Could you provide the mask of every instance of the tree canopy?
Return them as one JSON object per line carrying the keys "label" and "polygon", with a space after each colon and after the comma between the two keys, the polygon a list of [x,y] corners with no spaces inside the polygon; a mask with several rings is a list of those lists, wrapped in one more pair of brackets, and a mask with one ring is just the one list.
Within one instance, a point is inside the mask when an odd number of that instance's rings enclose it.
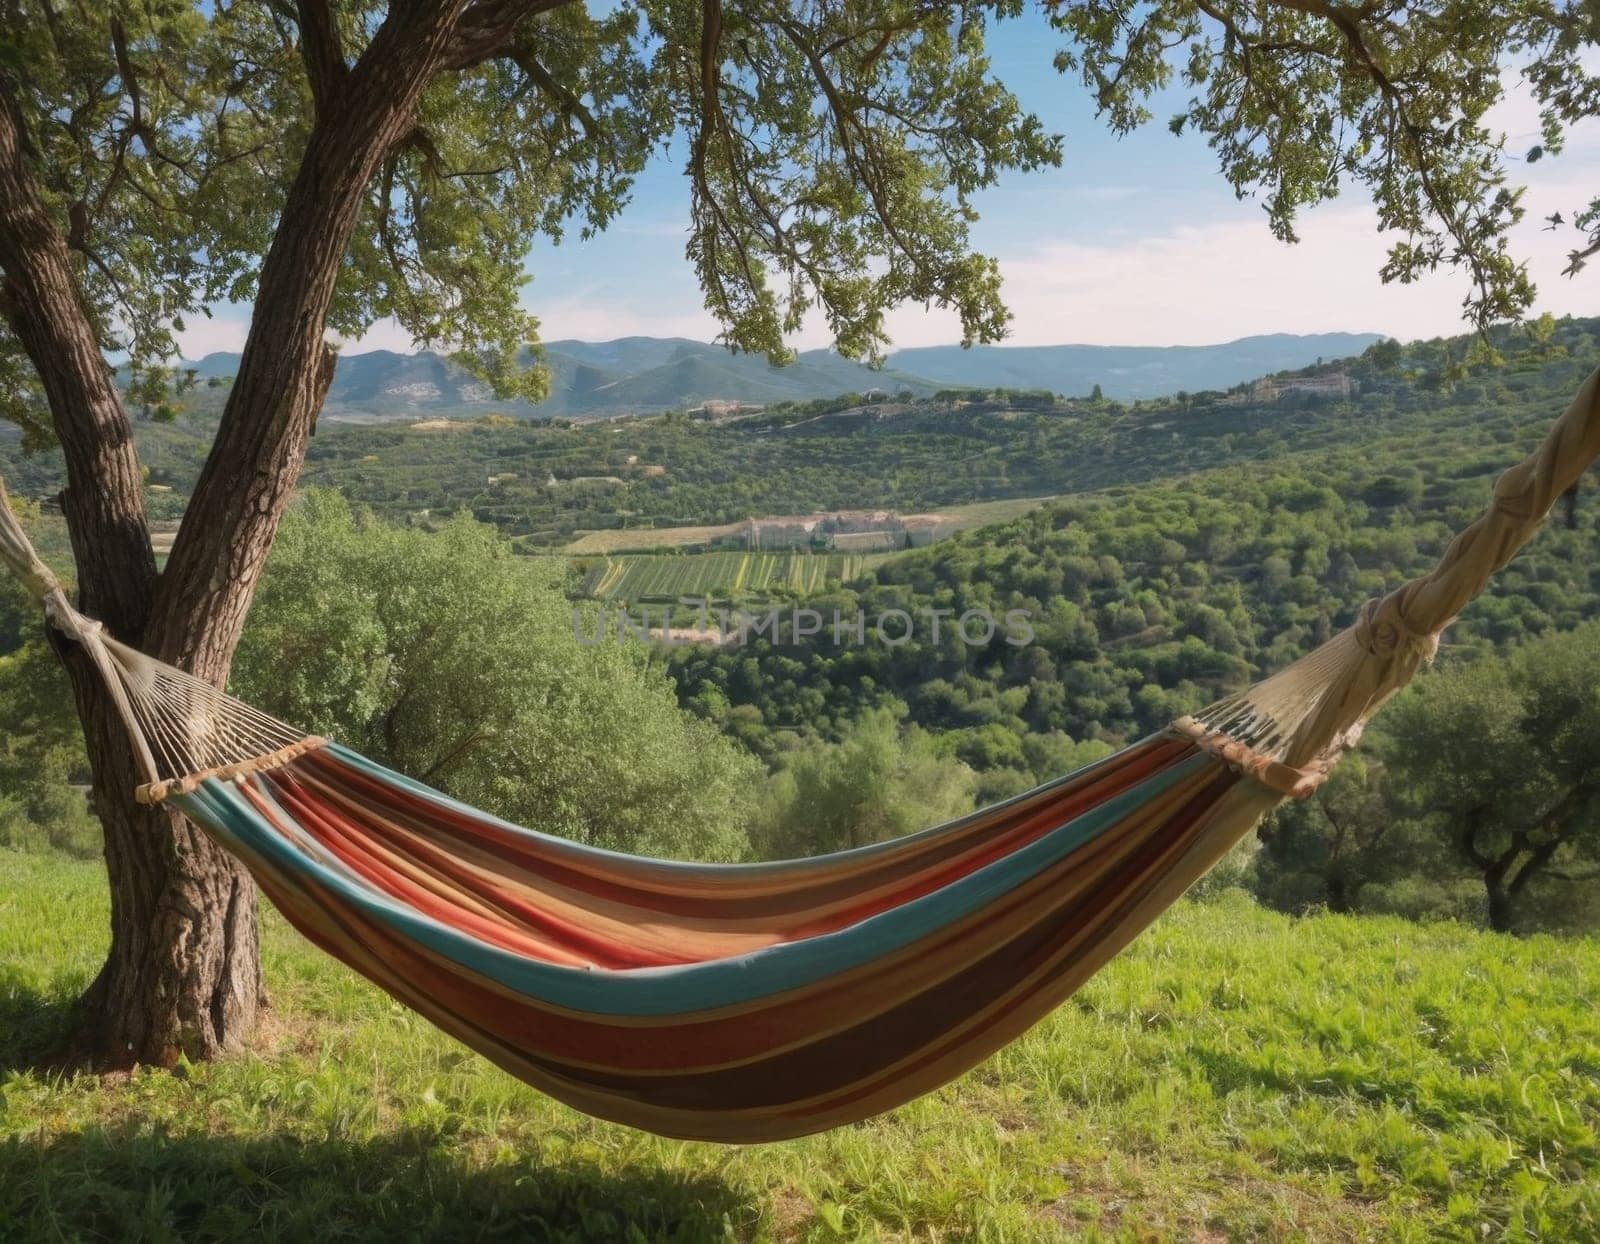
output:
{"label": "tree canopy", "polygon": [[[1198,131],[1218,154],[1221,172],[1241,196],[1260,193],[1274,234],[1293,241],[1299,213],[1355,185],[1371,195],[1380,228],[1400,233],[1382,273],[1386,280],[1412,282],[1442,266],[1464,270],[1472,285],[1463,306],[1478,326],[1521,317],[1533,304],[1535,289],[1507,234],[1524,215],[1523,192],[1509,166],[1560,154],[1569,129],[1600,111],[1600,80],[1593,52],[1600,39],[1600,12],[1590,3],[1555,0],[1367,0],[1355,4],[1330,0],[1184,0],[1087,0],[1053,9],[1052,23],[1070,38],[1056,65],[1082,77],[1112,128],[1123,133],[1150,120],[1153,94],[1177,82],[1193,93],[1168,121],[1173,132]],[[1512,151],[1485,115],[1520,78],[1540,111],[1541,140],[1523,153]],[[1600,196],[1549,224],[1577,230],[1567,269],[1574,275],[1600,248]]]}
{"label": "tree canopy", "polygon": [[[8,0],[0,86],[0,403],[36,444],[60,444],[81,606],[116,635],[207,680],[224,681],[334,370],[327,334],[354,334],[387,315],[420,340],[443,345],[502,394],[537,395],[544,378],[524,364],[536,324],[520,300],[524,260],[536,235],[605,227],[649,155],[663,149],[684,160],[694,198],[689,249],[729,344],[783,357],[782,331],[815,308],[850,354],[876,353],[887,306],[910,297],[954,308],[969,338],[992,339],[1005,323],[994,264],[970,250],[971,195],[1005,171],[1057,160],[1059,146],[990,73],[981,38],[991,7],[854,2],[765,7],[665,1],[593,8],[559,0],[154,1],[60,8],[46,0]],[[245,871],[174,813],[132,805],[139,765],[87,656],[66,650],[117,890],[111,955],[91,997],[108,1057],[168,1062],[237,1046],[260,1004],[254,902]],[[125,356],[137,406],[164,417],[178,325],[228,300],[253,303],[240,365],[169,555],[158,574],[130,417],[107,360]]]}
{"label": "tree canopy", "polygon": [[1536,882],[1577,882],[1600,878],[1600,628],[1595,623],[1529,645],[1505,661],[1472,663],[1425,680],[1391,708],[1387,724],[1395,745],[1388,749],[1389,778],[1399,805],[1447,842],[1458,860],[1483,878],[1492,927],[1512,928]]}
{"label": "tree canopy", "polygon": [[[524,366],[537,323],[523,304],[524,261],[536,238],[603,230],[627,201],[633,179],[654,153],[683,157],[693,196],[689,253],[731,345],[784,357],[783,334],[816,308],[848,355],[871,356],[885,343],[884,310],[907,299],[953,306],[969,339],[995,339],[1006,323],[995,265],[969,248],[970,197],[1005,171],[1059,162],[1060,146],[993,75],[983,47],[986,24],[1016,6],[849,3],[770,8],[662,0],[611,7],[484,0],[410,8],[459,13],[403,136],[384,153],[362,194],[326,326],[348,337],[391,315],[421,343],[445,345],[505,393],[539,397],[542,377]],[[174,329],[222,302],[250,300],[317,120],[353,102],[346,90],[406,36],[409,13],[374,3],[114,3],[85,10],[12,0],[4,88],[22,118],[32,160],[75,257],[83,295],[107,353],[124,353],[155,396],[173,379],[162,368],[175,357]],[[17,338],[0,328],[4,414],[47,436]]]}
{"label": "tree canopy", "polygon": [[901,733],[896,712],[886,705],[863,712],[840,742],[831,745],[812,743],[785,757],[770,791],[768,811],[759,824],[755,846],[763,858],[790,858],[855,848],[920,830],[971,810],[975,788],[974,774],[928,733],[915,727]]}
{"label": "tree canopy", "polygon": [[287,518],[238,656],[235,691],[284,720],[327,735],[462,800],[522,824],[599,846],[649,855],[734,861],[749,853],[745,830],[760,765],[732,741],[679,709],[669,679],[646,664],[639,645],[580,645],[556,563],[515,558],[492,530],[462,517],[435,534],[388,525],[353,510],[335,494],[313,491]]}

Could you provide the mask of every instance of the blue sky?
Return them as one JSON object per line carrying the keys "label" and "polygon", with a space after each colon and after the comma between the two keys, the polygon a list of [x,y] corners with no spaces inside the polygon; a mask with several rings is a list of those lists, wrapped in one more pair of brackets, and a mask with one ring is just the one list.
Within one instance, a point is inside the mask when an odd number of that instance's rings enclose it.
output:
{"label": "blue sky", "polygon": [[[1412,287],[1384,286],[1376,276],[1388,244],[1376,231],[1370,204],[1352,193],[1309,214],[1302,220],[1300,245],[1285,246],[1273,240],[1258,202],[1236,200],[1203,140],[1173,137],[1164,124],[1183,92],[1155,105],[1156,122],[1126,139],[1115,139],[1095,117],[1089,96],[1073,79],[1056,74],[1050,63],[1059,41],[1036,12],[994,30],[990,48],[997,72],[1066,144],[1062,168],[1009,177],[979,198],[975,242],[1002,264],[1015,344],[1202,344],[1265,332],[1376,331],[1406,338],[1461,331],[1460,304],[1467,287],[1458,275],[1443,273]],[[679,158],[663,156],[639,178],[631,204],[608,233],[587,242],[537,243],[529,257],[525,302],[541,318],[544,339],[604,339],[637,334],[709,339],[716,334],[682,250],[689,200]],[[1558,209],[1569,217],[1595,193],[1600,172],[1600,124],[1577,131],[1562,158],[1525,167],[1529,213],[1515,240],[1540,287],[1540,309],[1581,314],[1600,312],[1600,264],[1573,281],[1558,275],[1575,233],[1546,233],[1537,222]],[[915,306],[896,311],[889,323],[897,346],[944,344],[959,338],[953,318]],[[1509,150],[1520,153],[1537,140],[1537,112],[1525,93],[1514,90],[1490,118],[1510,136]],[[231,309],[185,334],[186,355],[237,347],[243,341],[244,313]],[[396,325],[380,324],[346,349],[409,349],[412,342]],[[828,345],[826,331],[812,323],[792,343],[804,348]]]}

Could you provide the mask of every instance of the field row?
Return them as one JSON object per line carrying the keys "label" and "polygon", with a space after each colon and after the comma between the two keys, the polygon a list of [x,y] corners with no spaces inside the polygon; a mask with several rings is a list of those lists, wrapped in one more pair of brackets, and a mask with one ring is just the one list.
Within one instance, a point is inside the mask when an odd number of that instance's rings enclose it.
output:
{"label": "field row", "polygon": [[[616,529],[586,532],[565,546],[566,553],[577,555],[607,554],[657,548],[680,548],[706,544],[715,539],[732,536],[743,530],[746,524],[737,522],[716,526],[690,526]],[[931,509],[926,512],[945,517],[953,527],[963,528],[982,526],[1011,520],[1060,498],[1056,496],[1033,496],[974,502]]]}
{"label": "field row", "polygon": [[584,586],[584,595],[603,600],[638,601],[676,601],[679,597],[724,598],[782,592],[805,594],[821,592],[829,581],[846,582],[863,574],[872,559],[862,554],[787,552],[718,552],[677,556],[625,555],[607,558],[590,572]]}

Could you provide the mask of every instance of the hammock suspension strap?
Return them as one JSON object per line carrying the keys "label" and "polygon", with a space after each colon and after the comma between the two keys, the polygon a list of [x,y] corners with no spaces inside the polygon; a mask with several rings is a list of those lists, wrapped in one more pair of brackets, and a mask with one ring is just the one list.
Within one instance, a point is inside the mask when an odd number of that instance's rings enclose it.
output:
{"label": "hammock suspension strap", "polygon": [[71,604],[58,578],[41,559],[24,532],[0,480],[0,560],[40,603],[49,626],[80,646],[97,671],[123,723],[147,781],[134,792],[139,803],[154,804],[175,793],[192,791],[208,777],[235,777],[283,764],[325,741],[287,725],[183,671],[162,663],[115,639],[99,621],[86,617]]}

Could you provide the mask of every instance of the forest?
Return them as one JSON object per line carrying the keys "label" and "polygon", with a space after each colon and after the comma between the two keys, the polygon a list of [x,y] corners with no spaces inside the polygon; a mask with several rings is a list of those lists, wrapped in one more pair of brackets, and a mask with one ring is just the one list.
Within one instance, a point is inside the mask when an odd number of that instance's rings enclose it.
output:
{"label": "forest", "polygon": [[[628,848],[653,820],[682,821],[691,789],[708,799],[699,841],[654,829],[657,850],[727,857],[807,854],[895,835],[1048,781],[1284,667],[1350,623],[1362,603],[1434,562],[1453,533],[1482,509],[1496,473],[1531,447],[1573,387],[1600,334],[1600,321],[1546,320],[1498,337],[1380,345],[1320,369],[1353,377],[1351,398],[1251,404],[1250,389],[1136,405],[1028,402],[948,393],[896,415],[861,414],[850,398],[764,413],[754,426],[705,426],[675,416],[569,428],[477,423],[438,435],[343,427],[318,436],[307,495],[281,541],[235,675],[235,687],[284,718],[343,738],[458,795],[535,815],[570,807],[575,835]],[[1352,762],[1316,808],[1280,814],[1230,867],[1265,901],[1289,909],[1379,910],[1524,927],[1592,927],[1600,912],[1588,874],[1600,847],[1588,813],[1513,852],[1457,841],[1418,804],[1428,776],[1384,763],[1432,720],[1400,710],[1379,720],[1369,760]],[[623,485],[632,502],[661,522],[706,522],[809,502],[813,480],[831,480],[829,499],[869,506],[981,501],[1005,487],[1070,494],[921,549],[867,559],[809,555],[597,558],[515,557],[532,509],[484,512],[480,494],[445,490],[419,512],[384,481],[430,477],[416,454],[458,479],[472,456],[504,443],[549,459],[566,437],[562,470],[600,472],[661,458],[670,474]],[[1592,563],[1597,507],[1582,491],[1567,497],[1547,530],[1448,631],[1438,667],[1454,677],[1487,677],[1488,657],[1538,645],[1600,619],[1600,574]],[[565,618],[598,588],[608,602],[696,593],[750,614],[802,605],[824,617],[1025,615],[1029,643],[1002,629],[982,644],[919,625],[904,642],[831,643],[827,632],[795,641],[757,631],[728,646],[576,643],[597,624]],[[0,616],[14,774],[9,841],[43,837],[93,850],[94,829],[65,779],[82,780],[84,760],[43,648],[17,597]],[[575,771],[602,722],[635,716],[677,749],[673,697],[705,731],[686,753],[707,758],[699,774],[634,767],[624,787],[597,781],[594,801],[537,774]],[[449,669],[468,675],[453,646],[469,647],[492,680],[471,697],[486,710],[451,741]],[[157,477],[183,496],[181,421],[141,425]],[[438,603],[473,578],[506,584],[506,627]],[[523,756],[534,739],[571,762],[514,776],[494,749],[514,738]],[[581,682],[601,699],[631,687],[614,712],[562,716]],[[952,446],[919,430],[931,426],[964,443],[969,477],[932,468]],[[556,702],[551,631],[577,669]],[[64,563],[61,531],[36,503],[33,523]],[[290,680],[279,673],[282,651],[320,654]],[[1534,803],[1578,798],[1553,774]],[[425,602],[457,623],[429,623],[416,656]],[[393,667],[432,669],[421,690]],[[21,460],[47,480],[49,456]],[[372,585],[353,595],[328,590],[338,582]]]}
{"label": "forest", "polygon": [[[1398,416],[1359,428],[1367,443],[1299,451],[1156,482],[1100,490],[882,562],[857,581],[806,599],[826,616],[902,610],[918,616],[1025,610],[1032,620],[1033,643],[964,643],[949,627],[938,644],[924,630],[902,644],[775,644],[763,636],[736,648],[677,647],[664,657],[689,708],[720,724],[777,768],[815,766],[821,743],[850,749],[874,714],[887,714],[972,769],[979,802],[1005,798],[1152,731],[1291,663],[1353,620],[1359,605],[1434,563],[1455,531],[1483,509],[1494,477],[1537,439],[1568,378],[1565,360],[1531,366],[1491,360],[1437,400],[1435,418]],[[1417,765],[1391,767],[1378,796],[1383,756],[1415,754],[1435,722],[1409,707],[1378,718],[1369,748],[1380,760],[1354,764],[1324,800],[1281,814],[1239,860],[1264,900],[1300,911],[1313,904],[1487,920],[1484,878],[1504,865],[1512,879],[1536,849],[1485,851],[1450,836],[1459,823],[1419,809]],[[1593,564],[1596,508],[1574,493],[1541,536],[1449,630],[1438,665],[1450,678],[1489,678],[1494,654],[1557,645],[1529,662],[1585,659],[1598,641],[1594,630],[1551,640],[1600,616],[1600,576]],[[1582,784],[1551,777],[1549,789],[1582,805],[1553,854],[1581,863],[1574,871],[1535,865],[1519,888],[1520,904],[1501,894],[1495,922],[1591,927],[1597,915],[1593,806]],[[1340,801],[1353,802],[1351,833],[1373,837],[1372,849],[1329,859]],[[1532,723],[1522,728],[1521,745],[1539,753],[1542,737]],[[1342,791],[1358,781],[1368,795],[1351,801]],[[1402,703],[1429,703],[1420,690]],[[1388,825],[1403,827],[1376,846]]]}

